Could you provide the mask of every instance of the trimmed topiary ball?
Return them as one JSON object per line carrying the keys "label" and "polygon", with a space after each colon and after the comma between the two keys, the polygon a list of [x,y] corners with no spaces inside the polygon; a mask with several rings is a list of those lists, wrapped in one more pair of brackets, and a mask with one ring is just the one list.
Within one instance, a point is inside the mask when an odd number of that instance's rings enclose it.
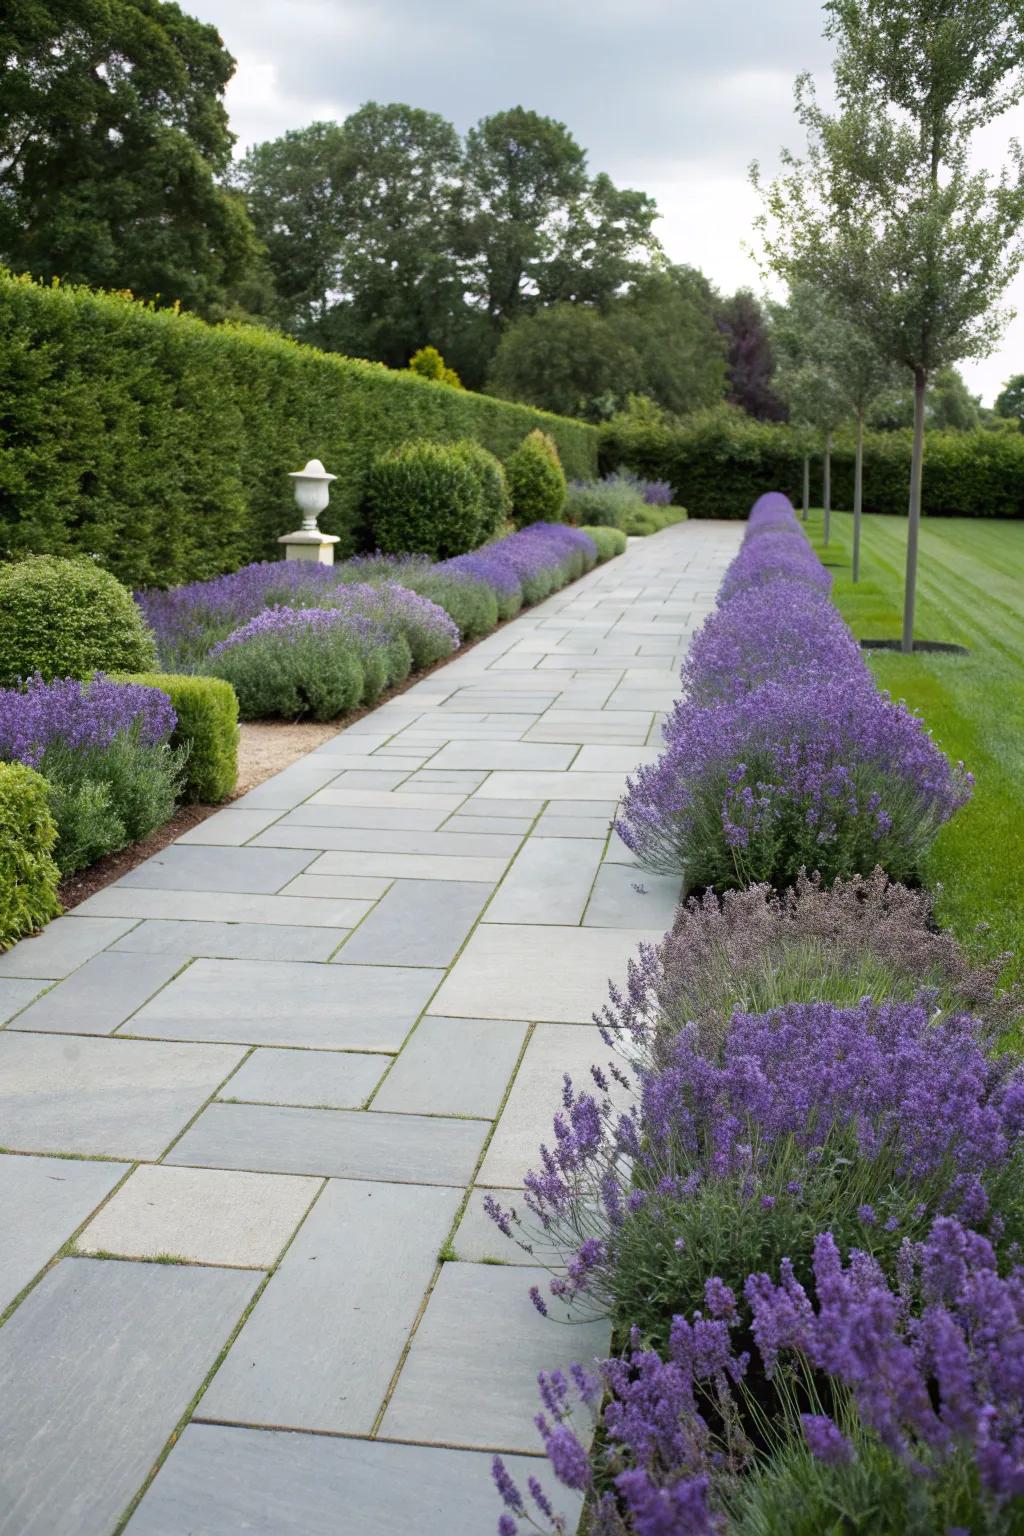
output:
{"label": "trimmed topiary ball", "polygon": [[11,686],[38,673],[47,681],[62,677],[86,678],[96,671],[146,671],[155,665],[154,641],[131,594],[115,577],[88,560],[38,556],[0,567],[0,686]]}
{"label": "trimmed topiary ball", "polygon": [[505,469],[498,458],[483,446],[471,439],[463,439],[454,445],[454,449],[469,466],[477,478],[481,495],[481,540],[495,538],[504,532],[512,511],[512,501]]}
{"label": "trimmed topiary ball", "polygon": [[50,810],[47,781],[39,774],[21,763],[0,762],[0,952],[21,937],[41,928],[61,911],[57,897],[59,872],[52,855],[57,838],[57,829]]}
{"label": "trimmed topiary ball", "polygon": [[484,536],[484,499],[479,471],[459,446],[424,440],[413,440],[388,451],[375,459],[367,483],[367,500],[374,543],[383,554],[420,553],[437,560],[452,557],[474,548]]}
{"label": "trimmed topiary ball", "polygon": [[556,445],[549,435],[537,429],[527,436],[506,462],[506,471],[512,502],[512,517],[519,528],[538,522],[556,522],[562,517],[567,501],[567,485]]}

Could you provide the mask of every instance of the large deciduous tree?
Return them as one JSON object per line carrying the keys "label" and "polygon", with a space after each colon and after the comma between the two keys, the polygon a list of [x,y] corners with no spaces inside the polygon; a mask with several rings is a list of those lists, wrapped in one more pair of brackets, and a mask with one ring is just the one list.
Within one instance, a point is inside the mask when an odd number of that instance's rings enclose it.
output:
{"label": "large deciduous tree", "polygon": [[889,359],[911,371],[915,401],[902,648],[912,651],[927,384],[941,367],[990,351],[1003,321],[995,306],[1022,261],[1020,231],[1024,216],[1024,161],[1018,146],[1012,146],[1012,169],[996,178],[970,169],[973,134],[1022,98],[1024,45],[1020,0],[827,0],[827,34],[836,43],[836,111],[825,112],[805,76],[797,84],[797,115],[809,134],[806,158],[784,157],[783,173],[768,190],[764,226],[769,262],[788,280],[810,280]]}
{"label": "large deciduous tree", "polygon": [[17,0],[0,11],[0,259],[16,271],[130,291],[138,296],[215,315],[224,303],[226,291],[256,260],[257,246],[241,199],[217,182],[229,164],[232,141],[222,97],[235,65],[215,29],[160,0]]}

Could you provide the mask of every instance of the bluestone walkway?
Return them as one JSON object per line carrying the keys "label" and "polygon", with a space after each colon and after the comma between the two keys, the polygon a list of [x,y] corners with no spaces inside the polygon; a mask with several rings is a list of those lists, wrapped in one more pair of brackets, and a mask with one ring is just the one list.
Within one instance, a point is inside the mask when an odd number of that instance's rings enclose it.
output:
{"label": "bluestone walkway", "polygon": [[0,1310],[0,1533],[4,1536],[283,1536],[479,1536],[497,1524],[488,1466],[497,1449],[520,1471],[537,1469],[536,1372],[604,1349],[605,1325],[557,1326],[532,1310],[527,1288],[546,1279],[484,1217],[481,1189],[515,1190],[549,1128],[565,1071],[579,1078],[602,1050],[590,1018],[639,941],[659,937],[671,919],[678,884],[639,873],[608,827],[628,770],[656,755],[660,715],[678,694],[678,663],[739,543],[740,525],[693,523],[645,540],[364,718],[0,959]]}

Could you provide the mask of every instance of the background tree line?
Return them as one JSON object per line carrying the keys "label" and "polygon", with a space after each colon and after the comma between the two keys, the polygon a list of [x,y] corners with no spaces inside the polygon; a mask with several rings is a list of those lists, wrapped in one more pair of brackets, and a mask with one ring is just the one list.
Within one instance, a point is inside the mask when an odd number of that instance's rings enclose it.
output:
{"label": "background tree line", "polygon": [[[486,117],[463,136],[440,115],[405,105],[368,103],[342,122],[318,122],[256,146],[236,162],[223,96],[235,63],[216,30],[164,0],[41,0],[0,15],[0,260],[16,272],[124,291],[162,306],[177,303],[212,321],[232,319],[278,329],[322,348],[403,368],[423,346],[435,346],[468,387],[594,421],[605,420],[636,398],[674,416],[725,401],[764,421],[787,420],[793,401],[793,332],[801,304],[764,307],[748,290],[724,297],[694,268],[670,263],[657,240],[655,200],[588,169],[586,154],[565,125],[518,106]],[[1012,380],[993,413],[982,410],[952,367],[929,378],[928,424],[955,431],[1021,420],[1024,379]],[[871,396],[865,423],[882,430],[908,426],[913,418],[912,385],[906,379]]]}

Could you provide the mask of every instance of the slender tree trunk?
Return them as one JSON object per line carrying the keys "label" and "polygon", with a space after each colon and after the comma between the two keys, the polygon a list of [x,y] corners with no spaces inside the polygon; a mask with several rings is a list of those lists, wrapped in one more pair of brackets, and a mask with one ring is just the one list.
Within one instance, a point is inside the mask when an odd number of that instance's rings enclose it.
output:
{"label": "slender tree trunk", "polygon": [[823,541],[825,546],[829,544],[830,530],[831,498],[831,433],[826,433],[824,455],[823,478],[824,534]]}
{"label": "slender tree trunk", "polygon": [[805,523],[808,517],[809,505],[809,488],[810,470],[809,455],[804,454],[803,459],[802,511],[802,519]]}
{"label": "slender tree trunk", "polygon": [[913,641],[919,530],[921,512],[924,439],[925,398],[927,383],[927,373],[922,367],[915,370],[913,446],[912,454],[904,606],[901,647],[902,653],[912,653]]}
{"label": "slender tree trunk", "polygon": [[852,579],[854,583],[859,582],[860,566],[861,517],[862,507],[863,418],[863,410],[857,413],[853,520]]}

